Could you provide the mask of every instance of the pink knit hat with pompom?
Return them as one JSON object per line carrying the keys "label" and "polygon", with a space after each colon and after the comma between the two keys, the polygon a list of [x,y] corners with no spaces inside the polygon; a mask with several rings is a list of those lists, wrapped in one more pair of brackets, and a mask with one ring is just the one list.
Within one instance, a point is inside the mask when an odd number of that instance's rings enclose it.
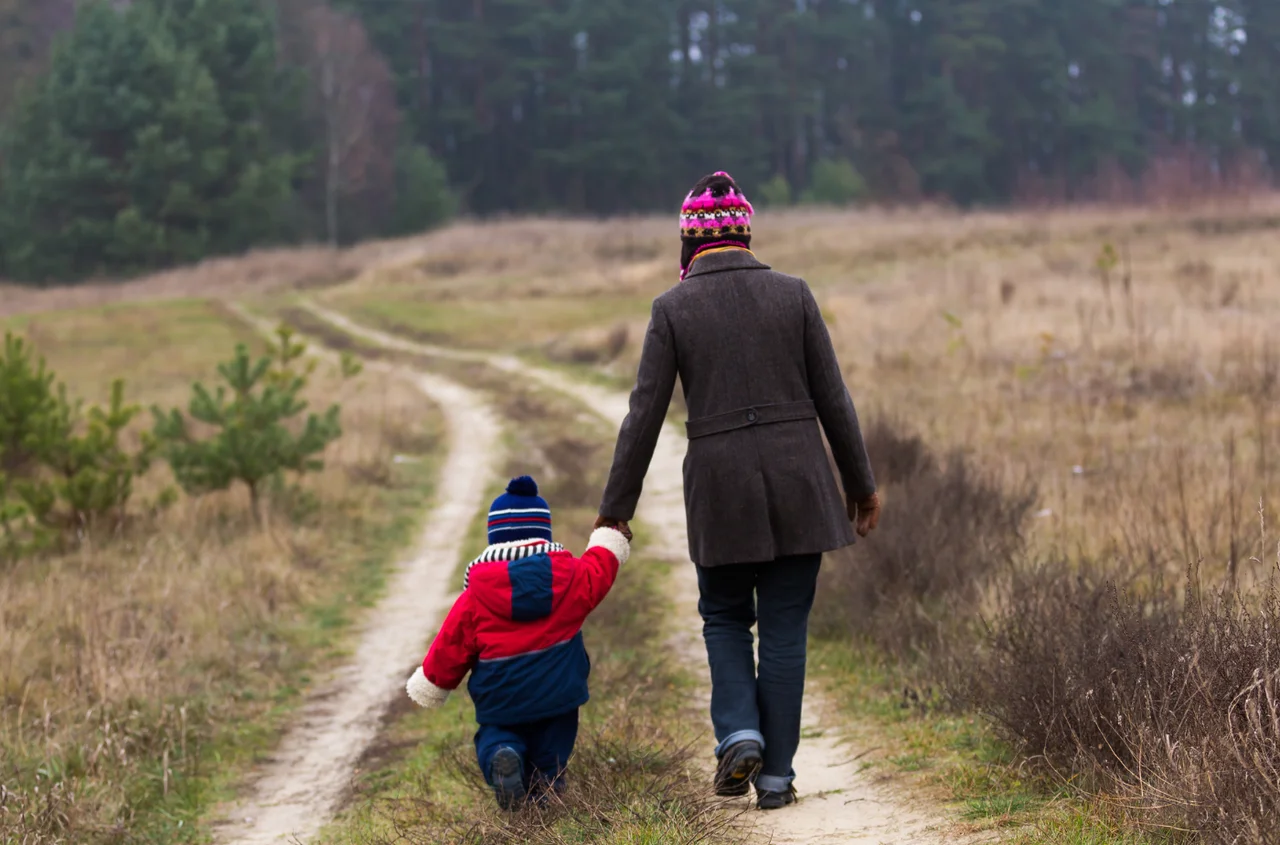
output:
{"label": "pink knit hat with pompom", "polygon": [[698,252],[715,246],[726,245],[749,246],[751,237],[751,220],[754,209],[731,176],[723,170],[702,178],[684,200],[681,211],[681,235],[684,246],[681,265],[683,277]]}

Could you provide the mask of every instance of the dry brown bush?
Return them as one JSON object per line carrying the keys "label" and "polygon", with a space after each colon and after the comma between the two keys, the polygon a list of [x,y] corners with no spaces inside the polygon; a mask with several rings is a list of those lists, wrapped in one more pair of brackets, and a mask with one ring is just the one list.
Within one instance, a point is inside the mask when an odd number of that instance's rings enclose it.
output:
{"label": "dry brown bush", "polygon": [[1043,760],[1066,781],[1096,792],[1138,826],[1194,832],[1203,842],[1269,844],[1280,838],[1280,783],[1276,751],[1280,751],[1280,698],[1276,698],[1280,656],[1280,598],[1275,580],[1261,593],[1245,595],[1202,587],[1193,567],[1181,597],[1152,558],[1078,569],[1054,562],[1017,577],[1008,606],[994,623],[986,651],[971,663],[966,700],[989,716],[1030,755]]}
{"label": "dry brown bush", "polygon": [[880,418],[869,424],[864,436],[884,498],[887,517],[875,533],[856,546],[826,556],[812,625],[817,636],[844,640],[851,635],[872,642],[893,655],[935,654],[951,640],[971,636],[975,614],[994,577],[1008,576],[1024,546],[1023,526],[1035,501],[1035,488],[1028,484],[1007,490],[976,469],[971,460],[958,452],[942,459],[902,422]]}

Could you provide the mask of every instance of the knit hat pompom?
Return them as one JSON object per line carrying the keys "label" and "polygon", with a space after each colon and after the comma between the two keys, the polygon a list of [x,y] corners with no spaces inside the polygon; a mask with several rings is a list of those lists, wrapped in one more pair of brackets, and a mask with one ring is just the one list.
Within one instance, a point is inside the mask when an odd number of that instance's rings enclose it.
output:
{"label": "knit hat pompom", "polygon": [[681,276],[683,278],[693,260],[700,251],[717,246],[735,245],[749,247],[751,239],[751,218],[755,210],[731,176],[722,170],[701,178],[686,197],[681,210],[681,235],[682,239]]}
{"label": "knit hat pompom", "polygon": [[551,513],[548,503],[538,495],[538,485],[531,476],[521,476],[511,480],[504,494],[495,499],[488,514],[488,541],[490,545],[528,540],[543,540],[548,542],[552,541],[552,524]]}
{"label": "knit hat pompom", "polygon": [[507,493],[517,496],[530,497],[538,496],[538,487],[536,481],[531,477],[526,475],[511,480],[506,489]]}

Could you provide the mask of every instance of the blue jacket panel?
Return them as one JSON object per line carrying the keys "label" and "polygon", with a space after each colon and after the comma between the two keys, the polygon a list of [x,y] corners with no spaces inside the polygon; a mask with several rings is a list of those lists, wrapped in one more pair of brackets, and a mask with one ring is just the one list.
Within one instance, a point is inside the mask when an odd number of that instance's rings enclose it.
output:
{"label": "blue jacket panel", "polygon": [[545,649],[512,657],[477,661],[471,673],[468,690],[475,706],[477,722],[482,725],[508,725],[528,723],[564,714],[584,705],[589,699],[588,684],[590,663],[580,630],[569,640]]}

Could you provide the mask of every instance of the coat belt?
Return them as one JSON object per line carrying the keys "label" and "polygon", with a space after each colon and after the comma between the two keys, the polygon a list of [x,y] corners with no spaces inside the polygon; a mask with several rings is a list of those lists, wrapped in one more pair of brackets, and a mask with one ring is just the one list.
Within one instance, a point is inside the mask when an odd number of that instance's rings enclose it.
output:
{"label": "coat belt", "polygon": [[813,400],[805,400],[796,402],[755,406],[692,420],[686,422],[687,435],[690,440],[759,425],[805,420],[816,418],[816,409]]}

